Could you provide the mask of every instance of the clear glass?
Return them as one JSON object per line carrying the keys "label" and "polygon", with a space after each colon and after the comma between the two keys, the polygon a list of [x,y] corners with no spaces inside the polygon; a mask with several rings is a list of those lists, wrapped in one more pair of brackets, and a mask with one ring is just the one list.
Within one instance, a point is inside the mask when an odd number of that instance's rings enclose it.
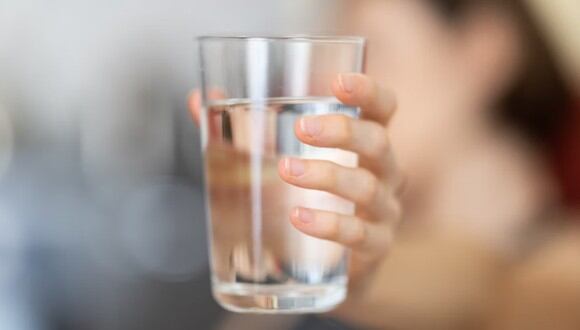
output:
{"label": "clear glass", "polygon": [[291,225],[289,218],[294,207],[300,206],[348,214],[354,214],[354,205],[350,202],[325,192],[299,188],[283,182],[278,174],[278,161],[285,156],[329,160],[345,166],[357,166],[358,159],[354,153],[332,148],[318,148],[303,144],[295,137],[294,128],[296,120],[304,115],[336,113],[356,117],[359,109],[341,104],[331,93],[330,85],[339,73],[362,72],[365,40],[357,37],[306,37],[199,37],[202,87],[202,147],[205,163],[205,178],[213,293],[216,300],[228,310],[239,312],[287,313],[323,312],[329,310],[344,300],[347,292],[347,250],[338,244],[304,235]]}

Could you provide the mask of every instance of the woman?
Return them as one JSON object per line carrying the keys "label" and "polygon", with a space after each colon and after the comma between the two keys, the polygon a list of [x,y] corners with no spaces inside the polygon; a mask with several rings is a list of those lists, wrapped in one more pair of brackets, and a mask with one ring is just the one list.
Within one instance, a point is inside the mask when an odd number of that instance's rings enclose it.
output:
{"label": "woman", "polygon": [[[344,73],[331,85],[337,98],[347,104],[361,107],[362,119],[356,120],[334,115],[301,118],[295,125],[296,136],[304,143],[322,147],[337,147],[357,152],[361,157],[360,168],[352,169],[314,160],[285,159],[279,163],[280,176],[289,183],[300,187],[324,190],[354,201],[358,207],[354,217],[298,207],[289,217],[295,228],[309,235],[338,242],[352,249],[350,299],[333,314],[358,326],[387,327],[406,329],[463,329],[483,326],[484,320],[518,328],[518,319],[508,312],[495,314],[494,307],[501,301],[511,301],[497,294],[499,285],[521,275],[507,266],[521,250],[520,233],[537,218],[558,207],[557,184],[552,180],[544,154],[566,116],[565,108],[570,96],[526,10],[519,1],[447,0],[358,0],[346,4],[351,22],[349,32],[369,36],[368,72],[373,77]],[[402,213],[406,214],[395,244],[392,238]],[[191,107],[195,117],[200,109],[192,98]],[[508,290],[513,298],[518,296],[518,289]],[[399,167],[405,171],[405,181]]]}

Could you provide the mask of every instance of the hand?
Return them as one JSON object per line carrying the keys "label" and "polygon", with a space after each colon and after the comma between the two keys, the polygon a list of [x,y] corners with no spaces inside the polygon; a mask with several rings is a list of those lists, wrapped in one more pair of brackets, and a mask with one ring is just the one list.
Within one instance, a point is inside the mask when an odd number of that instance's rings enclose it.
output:
{"label": "hand", "polygon": [[364,274],[369,275],[386,254],[392,241],[394,230],[401,218],[401,204],[398,197],[401,190],[403,181],[395,163],[388,137],[387,125],[396,108],[395,95],[380,87],[370,77],[359,74],[342,74],[332,85],[332,91],[339,100],[345,104],[361,108],[361,120],[341,115],[306,116],[296,122],[295,133],[299,140],[312,146],[338,148],[354,152],[359,155],[360,168],[348,168],[328,161],[287,158],[279,162],[279,173],[283,180],[299,187],[326,191],[354,202],[357,210],[354,216],[298,207],[290,215],[290,222],[300,231],[311,236],[337,242],[351,249],[350,272],[351,289],[357,289],[366,281],[360,277]]}
{"label": "hand", "polygon": [[[342,115],[305,116],[295,123],[295,133],[299,140],[312,146],[338,148],[358,153],[360,167],[354,168],[344,167],[328,161],[287,158],[281,160],[279,164],[279,174],[284,181],[299,187],[326,191],[354,202],[357,210],[354,216],[300,207],[295,209],[290,216],[291,223],[300,231],[311,236],[337,242],[351,249],[350,272],[351,294],[361,287],[359,284],[367,282],[362,276],[372,275],[372,270],[377,266],[387,253],[393,237],[393,232],[401,217],[401,205],[398,196],[401,190],[403,181],[394,160],[387,133],[387,125],[396,107],[394,94],[380,87],[370,77],[360,74],[343,74],[337,78],[332,85],[332,91],[342,103],[361,108],[361,119],[355,119]],[[190,109],[195,120],[199,122],[200,100],[200,93],[193,93],[190,98]]]}

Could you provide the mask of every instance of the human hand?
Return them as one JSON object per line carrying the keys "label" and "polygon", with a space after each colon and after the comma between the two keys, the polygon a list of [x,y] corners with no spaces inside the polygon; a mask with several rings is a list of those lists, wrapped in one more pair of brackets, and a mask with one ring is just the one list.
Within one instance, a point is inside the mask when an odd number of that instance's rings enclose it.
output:
{"label": "human hand", "polygon": [[[401,218],[401,208],[398,196],[402,186],[403,180],[395,163],[387,132],[387,125],[396,107],[394,95],[381,87],[369,77],[361,74],[343,74],[332,83],[332,90],[338,100],[348,105],[361,108],[361,119],[356,119],[343,115],[332,114],[317,116],[306,116],[297,121],[294,128],[297,138],[303,143],[318,147],[339,148],[359,154],[359,167],[355,168],[345,167],[329,161],[292,158],[283,158],[279,163],[278,169],[280,177],[288,183],[299,187],[324,191],[334,194],[356,203],[356,215],[349,215],[299,207],[294,209],[289,216],[291,224],[304,234],[338,243],[351,248],[350,273],[351,293],[359,289],[366,281],[363,276],[372,275],[375,268],[388,252],[392,239],[394,230]],[[199,123],[200,99],[199,93],[193,93],[190,99],[190,109],[194,118]]]}
{"label": "human hand", "polygon": [[283,158],[279,164],[279,174],[284,181],[298,187],[326,191],[356,203],[356,215],[348,215],[300,207],[296,208],[290,216],[291,223],[300,231],[311,236],[336,242],[351,248],[350,273],[351,289],[358,289],[360,283],[364,283],[363,275],[370,275],[375,267],[386,254],[392,241],[394,229],[400,220],[402,211],[399,196],[403,183],[402,177],[395,163],[387,132],[387,127],[396,107],[395,95],[381,87],[369,77],[361,74],[343,74],[332,83],[332,91],[342,103],[361,108],[361,120],[342,115],[335,114],[316,116],[305,116],[295,123],[295,134],[301,142],[318,147],[338,148],[354,152],[359,155],[359,168],[344,167],[329,161],[292,158]]}

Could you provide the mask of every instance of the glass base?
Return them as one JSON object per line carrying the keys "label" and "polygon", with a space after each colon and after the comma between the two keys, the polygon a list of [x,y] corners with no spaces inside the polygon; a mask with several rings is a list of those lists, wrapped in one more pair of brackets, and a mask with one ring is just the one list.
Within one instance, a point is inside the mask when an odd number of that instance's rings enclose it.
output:
{"label": "glass base", "polygon": [[331,310],[343,301],[346,296],[346,284],[341,284],[305,285],[301,284],[273,285],[229,283],[219,283],[214,282],[213,289],[213,294],[218,303],[227,310],[240,313],[294,314],[303,313],[321,313]]}

